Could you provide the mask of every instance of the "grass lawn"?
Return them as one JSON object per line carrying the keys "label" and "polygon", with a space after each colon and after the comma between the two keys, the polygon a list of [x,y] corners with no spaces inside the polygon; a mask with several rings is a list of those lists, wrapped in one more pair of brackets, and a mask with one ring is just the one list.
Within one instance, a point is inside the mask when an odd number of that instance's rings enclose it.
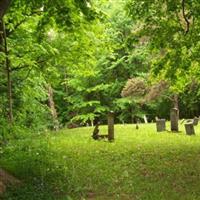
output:
{"label": "grass lawn", "polygon": [[[88,128],[67,129],[63,130],[58,133],[48,133],[32,136],[25,139],[12,140],[8,145],[0,149],[0,166],[7,170],[23,181],[23,185],[19,188],[10,188],[2,199],[17,200],[85,200],[155,200],[200,200],[200,128],[196,127],[197,136],[186,136],[182,126],[180,133],[156,133],[155,128],[155,124],[142,124],[137,131],[133,125],[115,125],[115,142],[111,143],[104,140],[100,141],[95,141],[90,138],[93,128]],[[107,126],[101,126],[100,133],[107,133]]]}

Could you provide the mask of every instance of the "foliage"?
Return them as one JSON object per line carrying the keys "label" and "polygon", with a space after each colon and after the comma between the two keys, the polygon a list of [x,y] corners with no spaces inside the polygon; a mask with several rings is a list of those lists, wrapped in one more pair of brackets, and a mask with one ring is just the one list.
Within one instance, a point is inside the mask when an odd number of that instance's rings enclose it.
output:
{"label": "foliage", "polygon": [[122,91],[121,95],[124,97],[130,96],[134,97],[141,96],[145,94],[147,90],[147,85],[145,83],[144,79],[140,78],[131,78],[133,79],[129,79],[126,84]]}
{"label": "foliage", "polygon": [[131,0],[127,5],[127,10],[134,20],[138,22],[138,28],[135,34],[140,38],[143,36],[147,37],[151,52],[152,61],[151,62],[151,75],[156,79],[167,80],[170,84],[171,90],[176,93],[181,93],[189,80],[190,80],[194,73],[198,75],[198,71],[196,68],[198,61],[198,54],[196,50],[198,49],[199,37],[198,33],[200,28],[198,10],[199,12],[200,4],[196,1],[192,2],[184,1],[155,1],[157,0],[149,1],[140,1]]}
{"label": "foliage", "polygon": [[[14,120],[14,125],[17,134],[23,130],[31,129],[37,132],[53,127],[54,120],[51,115],[52,111],[49,105],[47,85],[51,85],[53,93],[52,98],[57,113],[60,127],[72,122],[78,126],[90,124],[97,120],[106,123],[106,115],[109,110],[114,110],[116,117],[116,122],[130,123],[146,114],[151,120],[162,111],[162,117],[168,118],[168,109],[171,103],[166,99],[157,99],[164,89],[167,89],[166,97],[175,94],[179,94],[182,118],[199,114],[198,89],[194,92],[187,87],[193,79],[199,84],[199,65],[198,56],[199,48],[198,41],[199,37],[198,2],[184,2],[186,19],[183,15],[183,3],[176,1],[150,1],[120,0],[117,4],[114,0],[106,1],[72,0],[52,1],[48,0],[28,2],[16,0],[12,2],[9,9],[4,17],[6,28],[8,48],[8,55],[12,85],[12,101]],[[0,93],[1,97],[0,116],[1,135],[9,135],[12,128],[7,125],[8,107],[8,81],[4,64],[6,57],[3,52],[0,52],[0,61],[3,65],[0,70]],[[143,93],[148,93],[144,99],[146,104],[138,105],[138,99],[123,98],[129,94],[120,94],[125,92],[125,84],[135,80],[145,80],[144,86],[137,84],[143,88]],[[185,19],[189,20],[189,31],[187,25]],[[191,16],[189,10],[194,10]],[[156,99],[153,103],[149,100]],[[188,99],[188,95],[193,97]]]}

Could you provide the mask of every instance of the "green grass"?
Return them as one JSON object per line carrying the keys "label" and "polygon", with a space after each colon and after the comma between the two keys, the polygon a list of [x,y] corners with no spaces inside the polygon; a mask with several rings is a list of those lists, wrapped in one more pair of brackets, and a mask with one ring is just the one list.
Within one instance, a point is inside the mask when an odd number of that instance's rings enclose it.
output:
{"label": "green grass", "polygon": [[[23,139],[10,141],[8,145],[0,150],[0,166],[11,172],[23,181],[23,185],[19,188],[10,188],[3,199],[16,200],[49,200],[53,199],[58,200],[113,200],[138,200],[196,200],[200,198],[200,128],[196,128],[197,136],[186,136],[182,127],[180,133],[156,133],[155,128],[155,124],[143,124],[137,131],[133,125],[115,125],[115,142],[99,141],[95,141],[90,138],[93,128],[80,128],[68,130],[63,130],[58,133],[48,133],[41,135],[37,135]],[[103,133],[107,133],[107,126],[102,126],[99,130]]]}

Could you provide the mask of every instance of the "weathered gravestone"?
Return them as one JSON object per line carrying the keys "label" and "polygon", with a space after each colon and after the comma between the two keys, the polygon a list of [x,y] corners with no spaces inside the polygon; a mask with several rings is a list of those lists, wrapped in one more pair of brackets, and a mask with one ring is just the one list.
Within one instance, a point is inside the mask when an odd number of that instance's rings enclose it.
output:
{"label": "weathered gravestone", "polygon": [[100,131],[99,128],[100,123],[98,122],[95,126],[92,136],[93,139],[96,140],[103,139],[104,138],[108,138],[108,135],[106,134],[99,134]]}
{"label": "weathered gravestone", "polygon": [[156,123],[157,132],[161,132],[166,130],[166,120],[164,119],[158,119],[157,118]]}
{"label": "weathered gravestone", "polygon": [[92,137],[94,140],[98,140],[99,138],[99,123],[97,123],[95,127],[93,132]]}
{"label": "weathered gravestone", "polygon": [[199,118],[196,117],[192,119],[188,119],[187,118],[186,123],[193,123],[194,126],[197,126],[198,124]]}
{"label": "weathered gravestone", "polygon": [[136,123],[136,129],[139,129],[138,123]]}
{"label": "weathered gravestone", "polygon": [[92,137],[94,140],[98,140],[104,138],[108,138],[109,141],[113,141],[114,139],[114,112],[112,111],[111,110],[108,114],[108,134],[105,135],[99,134],[99,125],[100,123],[98,122],[95,127],[93,132]]}
{"label": "weathered gravestone", "polygon": [[196,126],[198,125],[199,118],[195,117],[193,120],[193,125]]}
{"label": "weathered gravestone", "polygon": [[108,139],[109,141],[113,141],[114,139],[114,112],[112,111],[111,110],[108,114]]}
{"label": "weathered gravestone", "polygon": [[188,135],[194,135],[195,133],[194,126],[192,122],[187,122],[189,123],[185,123],[185,128],[187,136]]}
{"label": "weathered gravestone", "polygon": [[143,116],[145,124],[149,122],[148,121],[146,115]]}
{"label": "weathered gravestone", "polygon": [[179,110],[176,108],[172,108],[170,111],[170,116],[171,130],[172,131],[178,132],[178,126],[179,114]]}

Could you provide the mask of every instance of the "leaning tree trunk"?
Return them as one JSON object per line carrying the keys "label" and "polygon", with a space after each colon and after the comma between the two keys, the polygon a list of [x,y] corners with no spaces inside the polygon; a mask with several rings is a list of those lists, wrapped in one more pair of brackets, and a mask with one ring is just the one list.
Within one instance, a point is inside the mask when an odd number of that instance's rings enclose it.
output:
{"label": "leaning tree trunk", "polygon": [[0,51],[4,53],[5,55],[5,61],[4,63],[5,69],[7,80],[7,92],[8,110],[8,119],[10,124],[14,123],[13,122],[13,107],[12,90],[12,85],[11,72],[10,61],[8,56],[7,39],[5,25],[2,18],[0,25],[0,31],[1,35],[0,40],[0,47],[1,45]]}
{"label": "leaning tree trunk", "polygon": [[171,127],[171,131],[177,132],[179,131],[178,127],[179,113],[178,99],[178,95],[176,94],[174,94],[173,99],[173,106],[171,110],[170,111],[170,119]]}
{"label": "leaning tree trunk", "polygon": [[55,107],[55,103],[53,99],[53,90],[50,84],[47,85],[48,97],[48,105],[50,109],[53,122],[53,129],[57,131],[59,128],[59,123],[58,121],[57,112]]}

